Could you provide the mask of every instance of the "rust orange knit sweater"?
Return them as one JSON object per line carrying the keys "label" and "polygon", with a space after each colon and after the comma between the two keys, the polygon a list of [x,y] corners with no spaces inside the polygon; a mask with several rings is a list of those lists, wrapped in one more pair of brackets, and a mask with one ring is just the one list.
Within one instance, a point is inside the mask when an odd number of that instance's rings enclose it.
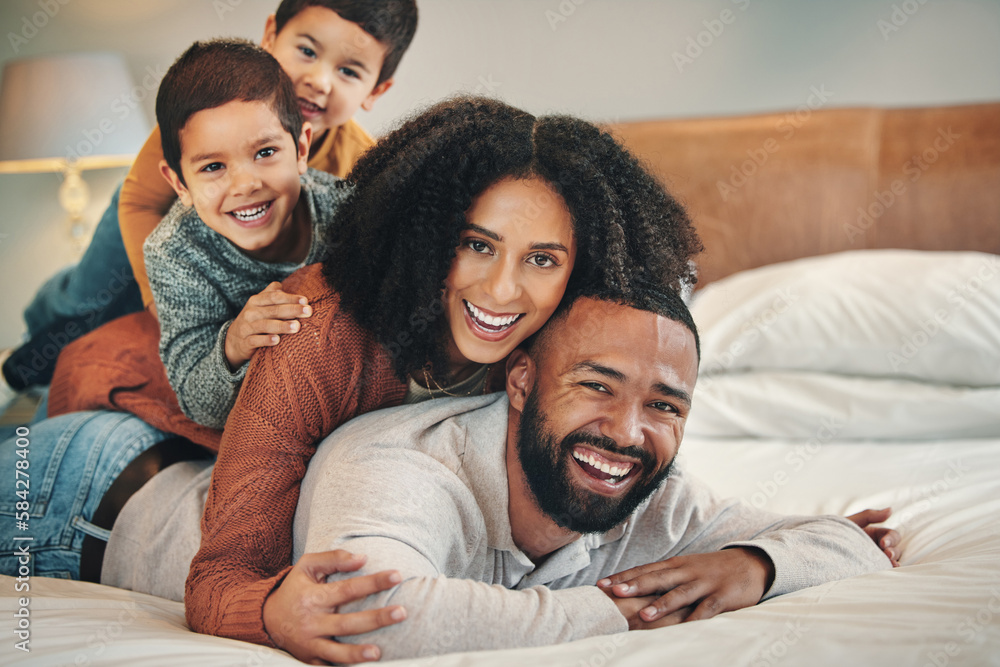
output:
{"label": "rust orange knit sweater", "polygon": [[192,564],[186,587],[185,602],[188,624],[196,631],[274,646],[264,628],[262,616],[264,600],[290,570],[293,522],[301,481],[318,442],[351,417],[376,409],[400,403],[407,388],[393,373],[388,352],[339,307],[339,298],[324,281],[319,264],[301,269],[283,282],[286,291],[308,297],[315,314],[302,321],[301,331],[283,338],[278,346],[256,350],[238,398],[226,424],[202,522],[202,545]]}

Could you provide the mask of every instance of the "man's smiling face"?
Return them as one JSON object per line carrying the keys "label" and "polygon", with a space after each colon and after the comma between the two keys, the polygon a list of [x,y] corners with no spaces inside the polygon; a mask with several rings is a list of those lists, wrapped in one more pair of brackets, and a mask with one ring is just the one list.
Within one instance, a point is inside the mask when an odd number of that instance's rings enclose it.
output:
{"label": "man's smiling face", "polygon": [[527,364],[531,389],[523,403],[517,433],[517,450],[525,480],[538,507],[558,525],[577,533],[604,532],[623,522],[666,479],[682,437],[697,374],[698,361],[694,336],[682,323],[654,313],[604,301],[586,298],[578,299],[565,316],[553,322]]}

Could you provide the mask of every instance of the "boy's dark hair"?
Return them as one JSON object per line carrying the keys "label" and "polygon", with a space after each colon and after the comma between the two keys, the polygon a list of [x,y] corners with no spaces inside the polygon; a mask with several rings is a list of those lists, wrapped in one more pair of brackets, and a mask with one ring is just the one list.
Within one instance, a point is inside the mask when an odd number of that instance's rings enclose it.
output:
{"label": "boy's dark hair", "polygon": [[250,102],[260,101],[269,105],[285,130],[292,135],[293,141],[297,142],[301,133],[303,121],[292,82],[277,61],[266,51],[249,41],[240,39],[217,39],[205,42],[196,42],[175,61],[161,81],[156,100],[156,115],[161,134],[161,141],[165,160],[186,186],[180,166],[181,154],[179,133],[194,114],[202,110],[215,108],[235,100]]}
{"label": "boy's dark hair", "polygon": [[305,9],[312,6],[323,7],[335,12],[343,19],[357,24],[380,43],[388,47],[376,85],[392,77],[403,55],[411,43],[417,27],[418,14],[415,0],[282,0],[275,14],[276,33],[280,33],[283,28],[292,18]]}
{"label": "boy's dark hair", "polygon": [[338,242],[331,247],[323,270],[330,285],[341,296],[341,306],[388,348],[401,378],[431,362],[435,369],[444,369],[444,342],[449,334],[441,305],[442,292],[470,206],[479,194],[504,177],[545,179],[563,197],[571,214],[578,253],[566,292],[573,295],[582,289],[624,289],[638,279],[675,289],[696,280],[688,260],[702,248],[686,212],[639,162],[606,132],[587,122],[566,116],[537,117],[489,98],[460,98],[437,104],[388,135],[362,156],[348,178],[356,188],[337,212]]}

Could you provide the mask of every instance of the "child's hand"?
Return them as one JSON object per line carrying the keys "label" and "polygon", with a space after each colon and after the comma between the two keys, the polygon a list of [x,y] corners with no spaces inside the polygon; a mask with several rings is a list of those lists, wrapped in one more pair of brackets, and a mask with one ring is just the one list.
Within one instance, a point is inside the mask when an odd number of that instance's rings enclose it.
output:
{"label": "child's hand", "polygon": [[[597,585],[603,590],[621,598],[662,594],[658,599],[644,606],[638,613],[639,619],[647,623],[662,620],[669,624],[680,622],[706,619],[723,612],[739,609],[757,604],[773,580],[774,568],[770,558],[762,551],[752,548],[738,547],[711,553],[675,557],[659,562],[633,568],[601,580]],[[694,610],[683,619],[677,613],[689,606]]]}
{"label": "child's hand", "polygon": [[225,354],[231,369],[235,369],[250,359],[253,352],[257,348],[277,345],[280,339],[280,334],[295,333],[301,328],[297,318],[311,317],[312,311],[305,297],[284,293],[280,282],[272,282],[260,293],[249,298],[246,305],[229,327],[225,343]]}
{"label": "child's hand", "polygon": [[338,643],[333,637],[366,633],[405,620],[406,614],[404,607],[397,606],[345,614],[338,613],[339,606],[391,588],[401,582],[399,572],[387,571],[326,583],[326,577],[332,573],[354,571],[361,567],[367,559],[342,550],[305,554],[275,590],[266,599],[263,609],[263,619],[266,630],[274,643],[300,660],[314,664],[337,663],[354,663],[378,660],[381,652],[372,644],[355,645]]}
{"label": "child's hand", "polygon": [[846,517],[860,527],[878,545],[894,567],[898,567],[901,551],[898,546],[901,541],[901,535],[894,529],[870,525],[883,522],[891,516],[892,512],[890,507],[879,510],[868,509]]}

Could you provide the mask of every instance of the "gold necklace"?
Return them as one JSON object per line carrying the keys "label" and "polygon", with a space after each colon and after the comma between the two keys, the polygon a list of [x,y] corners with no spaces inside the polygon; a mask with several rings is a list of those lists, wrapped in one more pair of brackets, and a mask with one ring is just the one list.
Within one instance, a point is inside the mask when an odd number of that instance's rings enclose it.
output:
{"label": "gold necklace", "polygon": [[[465,393],[463,394],[453,394],[439,384],[428,372],[428,367],[425,365],[422,369],[426,384],[426,388],[430,394],[432,399],[435,398],[434,391],[430,386],[432,384],[441,392],[446,395],[454,397],[468,397],[480,387],[474,386]],[[486,368],[487,375],[489,371],[489,364]]]}

